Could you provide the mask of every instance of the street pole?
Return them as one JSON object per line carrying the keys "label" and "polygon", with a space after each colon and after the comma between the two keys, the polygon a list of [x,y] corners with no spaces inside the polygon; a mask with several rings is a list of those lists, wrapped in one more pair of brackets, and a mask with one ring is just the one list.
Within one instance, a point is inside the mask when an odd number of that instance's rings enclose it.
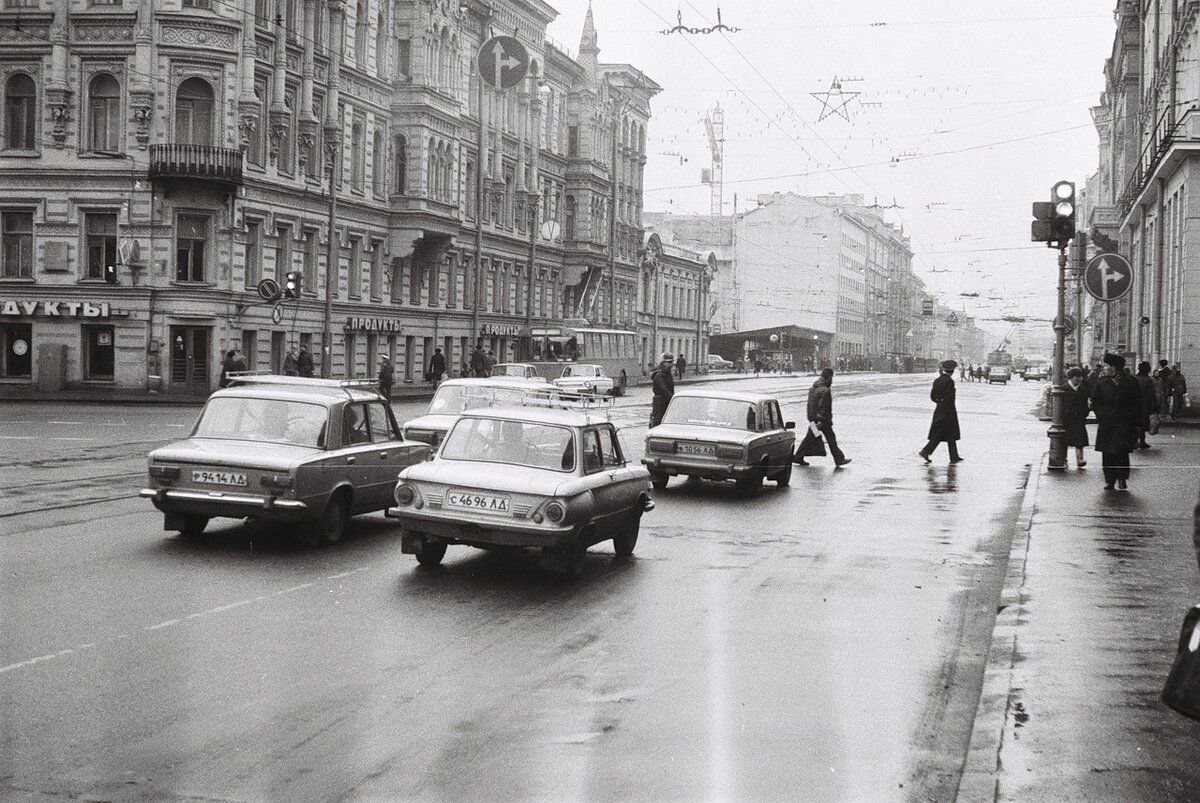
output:
{"label": "street pole", "polygon": [[609,268],[608,272],[609,284],[609,322],[612,328],[616,328],[615,288],[617,247],[618,162],[618,142],[620,119],[624,112],[627,101],[623,101],[618,105],[614,103],[611,139],[610,199],[609,242]]}
{"label": "street pole", "polygon": [[[481,257],[483,233],[485,150],[485,118],[483,80],[481,75],[477,82],[477,112],[478,116],[475,197],[475,227],[472,287],[472,349],[480,343],[480,314],[482,278],[482,261]],[[487,37],[485,30],[482,37],[485,41]]]}
{"label": "street pole", "polygon": [[1067,455],[1064,398],[1064,355],[1066,324],[1066,272],[1068,261],[1066,244],[1062,243],[1059,248],[1058,267],[1057,315],[1053,327],[1055,334],[1055,349],[1053,365],[1053,386],[1051,390],[1052,423],[1047,432],[1050,443],[1048,467],[1052,469],[1065,469],[1067,465]]}
{"label": "street pole", "polygon": [[336,231],[337,201],[334,160],[336,153],[336,148],[327,148],[329,166],[328,171],[329,198],[328,209],[328,233],[326,281],[323,320],[321,377],[331,378],[332,348],[332,310],[333,288],[338,276],[339,237]]}

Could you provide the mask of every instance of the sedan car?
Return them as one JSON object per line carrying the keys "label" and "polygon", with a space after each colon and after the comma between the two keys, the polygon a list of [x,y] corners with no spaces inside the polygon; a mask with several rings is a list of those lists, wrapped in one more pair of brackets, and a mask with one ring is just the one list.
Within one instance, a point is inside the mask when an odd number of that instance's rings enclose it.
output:
{"label": "sedan car", "polygon": [[1011,377],[1011,368],[1007,366],[991,366],[987,376],[987,380],[988,384],[999,382],[1000,383],[1007,384]]}
{"label": "sedan car", "polygon": [[574,577],[582,571],[588,546],[611,539],[617,556],[629,556],[635,548],[643,512],[653,509],[647,470],[625,460],[613,424],[600,413],[554,405],[466,410],[453,425],[432,461],[404,469],[394,490],[395,505],[385,515],[399,519],[403,527],[402,552],[415,555],[419,563],[429,567],[441,562],[450,543],[479,547],[530,547],[540,549],[542,567]]}
{"label": "sedan car", "polygon": [[211,518],[226,517],[301,524],[300,533],[308,543],[332,544],[341,539],[352,515],[385,509],[391,502],[396,477],[403,468],[427,460],[429,445],[403,439],[388,402],[364,383],[280,376],[235,377],[233,385],[210,395],[190,436],[149,453],[149,485],[139,493],[164,513],[164,528],[191,538],[202,533]]}
{"label": "sedan car", "polygon": [[438,388],[425,415],[409,421],[403,425],[403,434],[406,439],[427,443],[436,449],[459,414],[470,408],[520,405],[527,394],[540,392],[545,395],[550,387],[544,379],[525,379],[507,376],[495,376],[488,378],[463,378],[444,381]]}
{"label": "sedan car", "polygon": [[793,422],[784,422],[777,399],[760,393],[693,389],[675,392],[660,425],[649,430],[642,462],[648,468],[654,488],[665,488],[671,476],[682,475],[698,479],[734,480],[739,490],[748,495],[758,494],[764,479],[771,479],[781,487],[790,483],[795,436]]}
{"label": "sedan car", "polygon": [[531,363],[499,363],[493,367],[491,377],[507,377],[540,380],[544,382],[549,382],[541,374],[537,366]]}
{"label": "sedan car", "polygon": [[616,395],[614,380],[606,375],[602,367],[594,364],[583,364],[573,363],[565,366],[559,378],[553,380],[553,384],[564,390],[579,393]]}
{"label": "sedan car", "polygon": [[735,363],[720,356],[721,355],[707,354],[705,364],[709,371],[717,372],[718,371],[731,371],[735,369]]}
{"label": "sedan car", "polygon": [[1022,375],[1023,381],[1036,380],[1048,380],[1050,377],[1050,367],[1046,365],[1031,365],[1026,367]]}

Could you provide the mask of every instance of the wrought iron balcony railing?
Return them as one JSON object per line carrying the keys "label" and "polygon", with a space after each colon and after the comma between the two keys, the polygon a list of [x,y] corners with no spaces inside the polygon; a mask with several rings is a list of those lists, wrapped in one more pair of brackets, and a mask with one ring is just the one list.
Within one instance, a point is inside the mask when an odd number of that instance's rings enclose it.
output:
{"label": "wrought iron balcony railing", "polygon": [[209,181],[232,185],[242,184],[243,154],[240,150],[203,145],[175,143],[150,145],[149,178],[154,179],[189,179]]}

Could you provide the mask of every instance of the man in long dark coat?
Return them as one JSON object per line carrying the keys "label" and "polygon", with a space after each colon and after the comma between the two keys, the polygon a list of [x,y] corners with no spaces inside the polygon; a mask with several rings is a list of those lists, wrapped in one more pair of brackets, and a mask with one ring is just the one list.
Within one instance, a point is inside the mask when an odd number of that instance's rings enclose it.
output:
{"label": "man in long dark coat", "polygon": [[1147,449],[1152,447],[1146,442],[1146,436],[1151,428],[1151,416],[1157,408],[1157,400],[1156,391],[1151,373],[1151,362],[1143,361],[1138,364],[1136,379],[1140,390],[1142,407],[1138,428],[1138,449]]}
{"label": "man in long dark coat", "polygon": [[430,360],[428,375],[428,381],[431,381],[435,386],[439,385],[446,371],[446,359],[441,348],[436,348]]}
{"label": "man in long dark coat", "polygon": [[674,393],[674,379],[672,373],[674,365],[674,357],[670,352],[662,354],[658,365],[651,374],[653,396],[651,418],[648,426],[652,428],[660,424],[670,401]]}
{"label": "man in long dark coat", "polygon": [[1138,426],[1142,416],[1141,391],[1135,379],[1124,372],[1125,359],[1119,355],[1107,353],[1104,357],[1105,368],[1092,390],[1091,402],[1097,421],[1095,449],[1102,453],[1106,490],[1120,489],[1125,491],[1130,473],[1130,453],[1138,444]]}
{"label": "man in long dark coat", "polygon": [[955,360],[947,360],[940,365],[940,373],[932,385],[930,399],[936,404],[928,435],[928,443],[918,452],[927,464],[931,462],[931,456],[940,442],[947,442],[951,464],[963,461],[957,450],[957,441],[961,437],[955,402],[956,393],[953,373],[957,365]]}

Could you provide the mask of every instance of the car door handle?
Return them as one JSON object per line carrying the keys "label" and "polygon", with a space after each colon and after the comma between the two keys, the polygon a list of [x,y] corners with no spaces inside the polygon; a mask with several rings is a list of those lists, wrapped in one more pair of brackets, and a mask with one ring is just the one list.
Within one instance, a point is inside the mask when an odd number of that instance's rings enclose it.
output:
{"label": "car door handle", "polygon": [[380,452],[379,455],[380,460],[386,460],[388,457],[388,453],[386,452]]}
{"label": "car door handle", "polygon": [[346,460],[347,464],[355,464],[356,462],[356,457],[352,456],[348,456]]}

